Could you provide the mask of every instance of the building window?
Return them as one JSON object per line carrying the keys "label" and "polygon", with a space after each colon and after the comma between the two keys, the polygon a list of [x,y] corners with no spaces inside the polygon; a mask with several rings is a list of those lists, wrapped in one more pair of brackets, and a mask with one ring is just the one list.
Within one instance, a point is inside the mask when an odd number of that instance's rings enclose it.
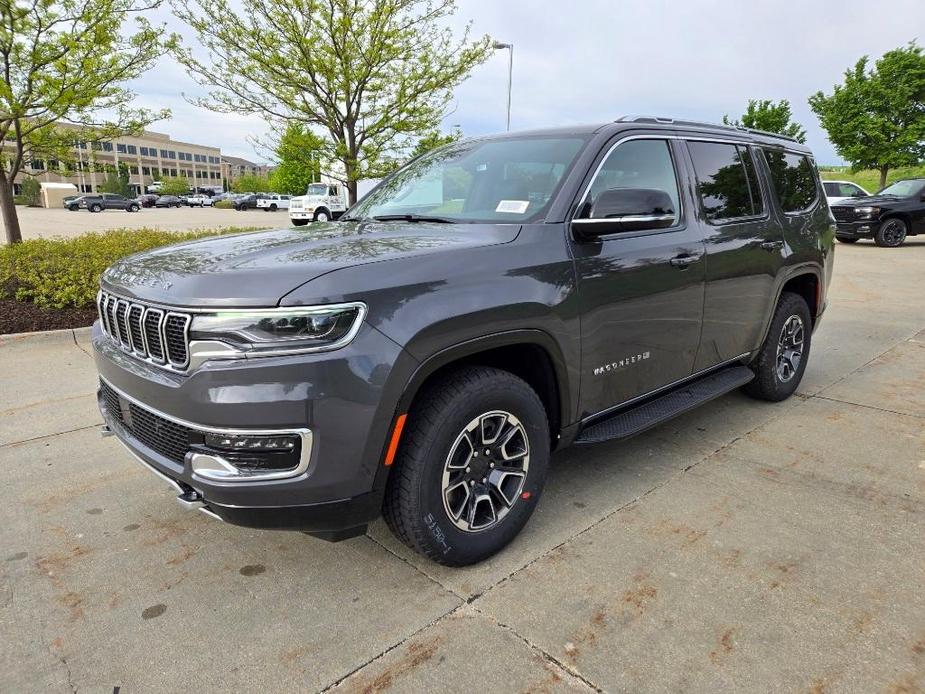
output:
{"label": "building window", "polygon": [[127,149],[126,145],[121,143],[117,143],[116,147],[116,151],[123,154],[127,153]]}
{"label": "building window", "polygon": [[81,192],[86,193],[92,193],[92,185],[88,184],[81,184],[80,188]]}
{"label": "building window", "polygon": [[103,141],[102,146],[103,151],[110,152],[114,151],[113,150],[113,144],[110,142],[104,142]]}
{"label": "building window", "polygon": [[170,175],[175,177],[178,175],[177,170],[178,169],[171,169],[170,172],[171,172]]}
{"label": "building window", "polygon": [[135,145],[133,145],[129,144],[128,146],[127,144],[127,150],[128,154],[133,154],[133,155],[137,153],[137,149]]}
{"label": "building window", "polygon": [[141,156],[149,156],[149,148],[143,146],[141,147],[140,148],[140,152]]}
{"label": "building window", "polygon": [[149,176],[151,175],[151,171],[150,167],[146,166],[142,167],[142,174],[145,176]]}
{"label": "building window", "polygon": [[131,175],[132,174],[137,175],[139,171],[138,166],[133,165],[129,167]]}

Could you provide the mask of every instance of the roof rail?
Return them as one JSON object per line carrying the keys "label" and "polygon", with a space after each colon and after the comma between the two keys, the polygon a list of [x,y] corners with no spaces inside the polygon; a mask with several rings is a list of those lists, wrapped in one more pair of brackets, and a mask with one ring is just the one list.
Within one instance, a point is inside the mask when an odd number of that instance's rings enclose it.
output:
{"label": "roof rail", "polygon": [[619,118],[614,122],[626,123],[627,122],[684,126],[736,131],[782,139],[794,142],[799,142],[796,138],[787,135],[749,128],[740,125],[715,123],[674,119],[675,118],[637,115],[627,115]]}

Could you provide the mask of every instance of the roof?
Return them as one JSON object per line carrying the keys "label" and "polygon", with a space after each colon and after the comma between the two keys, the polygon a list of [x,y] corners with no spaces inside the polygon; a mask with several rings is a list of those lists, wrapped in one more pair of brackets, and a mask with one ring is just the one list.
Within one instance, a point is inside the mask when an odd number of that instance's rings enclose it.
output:
{"label": "roof", "polygon": [[259,167],[264,166],[242,158],[226,155],[221,156],[222,161],[230,164],[238,166],[255,167]]}
{"label": "roof", "polygon": [[77,190],[77,186],[75,184],[63,182],[40,182],[41,188],[46,189],[58,189],[73,190]]}

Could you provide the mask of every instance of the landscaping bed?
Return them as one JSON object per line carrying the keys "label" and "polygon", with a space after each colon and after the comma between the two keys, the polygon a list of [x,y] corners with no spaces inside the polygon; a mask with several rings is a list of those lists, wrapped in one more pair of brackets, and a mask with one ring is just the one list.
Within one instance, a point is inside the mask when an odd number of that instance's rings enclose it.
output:
{"label": "landscaping bed", "polygon": [[117,260],[131,254],[178,242],[222,234],[238,233],[256,230],[249,227],[176,233],[154,229],[119,229],[98,233],[89,233],[66,239],[32,239],[10,246],[0,247],[0,334],[84,327],[92,324],[97,314],[95,303],[99,279],[103,271]]}

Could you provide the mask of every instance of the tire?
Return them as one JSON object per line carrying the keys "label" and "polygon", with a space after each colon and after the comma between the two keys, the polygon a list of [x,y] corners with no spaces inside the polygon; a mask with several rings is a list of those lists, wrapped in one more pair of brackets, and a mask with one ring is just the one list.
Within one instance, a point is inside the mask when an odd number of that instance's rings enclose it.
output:
{"label": "tire", "polygon": [[878,229],[874,237],[874,240],[877,246],[894,248],[902,245],[906,238],[908,231],[908,225],[904,220],[893,217],[885,220]]}
{"label": "tire", "polygon": [[131,212],[138,212],[140,208],[137,204],[134,204],[129,206],[128,211]]}
{"label": "tire", "polygon": [[330,221],[330,215],[327,210],[319,210],[314,213],[314,221],[323,222]]}
{"label": "tire", "polygon": [[294,220],[290,220],[294,226],[302,226],[307,224],[309,220],[300,219]]}
{"label": "tire", "polygon": [[[775,402],[784,400],[795,392],[804,374],[810,353],[812,333],[812,320],[807,303],[799,294],[784,291],[778,303],[765,341],[758,355],[750,366],[756,375],[755,379],[745,386],[745,392],[754,398]],[[801,332],[797,336],[795,328]],[[798,351],[796,343],[799,338]]]}
{"label": "tire", "polygon": [[93,213],[98,213],[102,211],[102,207],[98,204],[94,204],[89,207],[89,211]]}
{"label": "tire", "polygon": [[860,240],[857,238],[836,236],[836,238],[840,243],[851,244],[857,243]]}
{"label": "tire", "polygon": [[[383,511],[386,523],[397,537],[416,552],[447,566],[464,566],[484,560],[505,547],[525,525],[539,501],[545,482],[548,467],[550,443],[547,415],[538,396],[527,383],[507,371],[485,367],[465,367],[438,380],[418,396],[407,417],[407,425],[387,487]],[[502,451],[506,451],[509,471],[502,471]],[[499,444],[511,431],[508,443]],[[494,432],[494,438],[482,434]]]}
{"label": "tire", "polygon": [[272,204],[269,208],[269,210],[273,212],[277,211],[278,208],[276,204]]}

